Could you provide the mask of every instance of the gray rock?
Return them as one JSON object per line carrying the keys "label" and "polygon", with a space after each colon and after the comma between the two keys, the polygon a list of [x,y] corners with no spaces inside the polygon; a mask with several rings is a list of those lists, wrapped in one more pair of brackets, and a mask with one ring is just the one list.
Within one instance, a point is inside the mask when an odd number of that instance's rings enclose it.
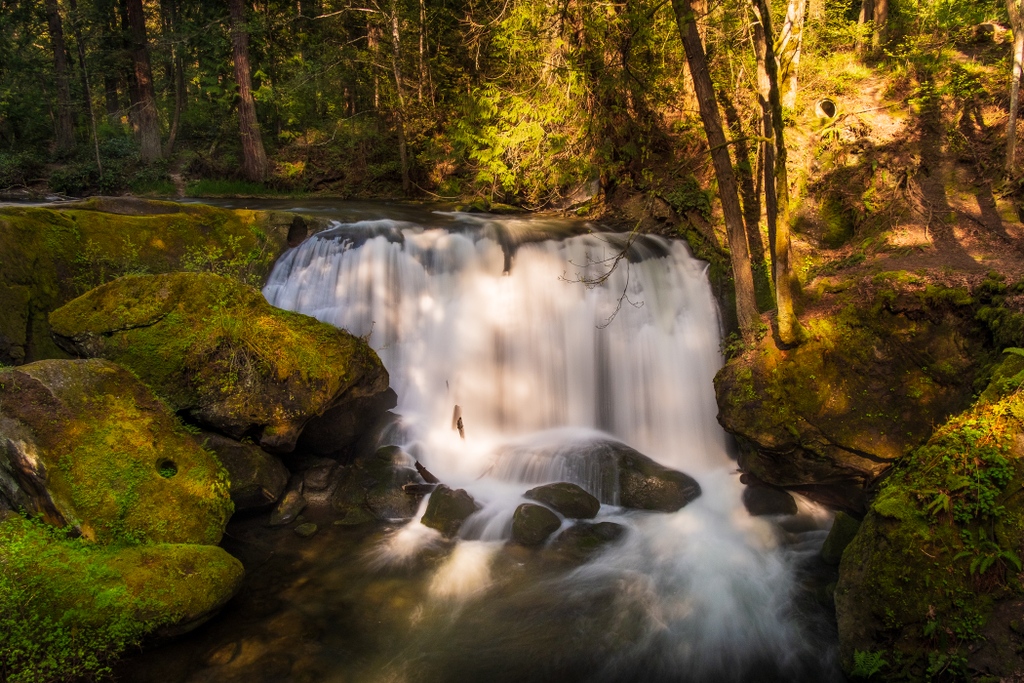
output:
{"label": "gray rock", "polygon": [[749,485],[743,491],[742,498],[744,505],[749,513],[753,516],[782,515],[795,515],[798,510],[796,502],[787,491],[766,485]]}
{"label": "gray rock", "polygon": [[280,526],[288,524],[295,520],[307,505],[307,502],[300,489],[294,488],[286,493],[275,508],[270,517],[270,526]]}
{"label": "gray rock", "polygon": [[514,511],[512,526],[512,541],[527,546],[536,546],[541,544],[561,526],[561,521],[556,514],[544,506],[528,503],[523,503]]}
{"label": "gray rock", "polygon": [[860,527],[860,521],[840,510],[835,516],[833,524],[821,550],[822,559],[830,565],[839,566],[843,552],[853,539]]}
{"label": "gray rock", "polygon": [[446,486],[441,485],[432,493],[426,510],[421,521],[424,525],[437,530],[446,536],[451,537],[455,536],[467,518],[481,508],[468,493],[462,489],[453,490]]}
{"label": "gray rock", "polygon": [[677,511],[701,495],[700,485],[690,476],[663,466],[634,450],[624,445],[618,449],[618,464],[620,495],[619,501],[622,506],[636,509],[667,512]]}
{"label": "gray rock", "polygon": [[573,519],[593,519],[600,510],[600,501],[575,483],[559,482],[538,487],[527,491],[524,495],[527,499],[535,500],[544,504],[556,511],[565,517]]}

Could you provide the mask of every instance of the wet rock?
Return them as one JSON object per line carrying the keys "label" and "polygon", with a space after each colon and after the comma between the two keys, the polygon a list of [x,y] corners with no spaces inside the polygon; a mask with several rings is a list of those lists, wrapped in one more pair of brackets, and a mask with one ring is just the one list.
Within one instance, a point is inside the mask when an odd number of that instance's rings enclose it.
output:
{"label": "wet rock", "polygon": [[677,511],[698,497],[701,492],[699,484],[690,476],[663,466],[629,447],[623,446],[618,449],[619,502],[622,506],[636,509],[667,512]]}
{"label": "wet rock", "polygon": [[71,355],[108,358],[128,368],[169,403],[176,412],[186,412],[193,421],[237,439],[248,436],[269,452],[290,453],[306,423],[332,409],[381,395],[388,389],[388,376],[379,359],[365,341],[309,317],[271,307],[257,289],[211,273],[172,273],[164,275],[124,277],[99,287],[57,309],[49,317],[56,342]]}
{"label": "wet rock", "polygon": [[600,509],[600,501],[576,484],[563,482],[541,486],[527,491],[524,495],[527,499],[538,501],[548,506],[567,518],[574,519],[590,519],[595,517]]}
{"label": "wet rock", "polygon": [[839,510],[835,515],[832,526],[821,550],[821,557],[829,565],[839,566],[843,552],[855,536],[860,526],[860,521]]}
{"label": "wet rock", "polygon": [[512,528],[512,540],[516,543],[527,546],[536,546],[541,544],[561,526],[561,521],[556,514],[544,506],[528,503],[524,503],[517,507],[513,515]]}
{"label": "wet rock", "polygon": [[314,466],[308,469],[303,472],[303,479],[304,491],[321,491],[327,489],[330,485],[332,476],[337,466],[336,463],[331,462]]}
{"label": "wet rock", "polygon": [[335,510],[344,515],[343,519],[351,519],[360,523],[369,517],[381,520],[410,519],[417,513],[422,496],[408,494],[402,489],[405,484],[420,482],[420,477],[412,466],[413,459],[396,446],[386,446],[378,449],[371,457],[358,460],[347,466],[341,476],[341,480],[333,495],[332,504]]}
{"label": "wet rock", "polygon": [[743,503],[748,512],[753,516],[784,515],[795,515],[798,510],[796,502],[790,494],[784,490],[764,485],[752,484],[745,487],[742,496]]}
{"label": "wet rock", "polygon": [[10,508],[38,514],[54,526],[71,525],[87,539],[106,543],[129,537],[136,541],[217,544],[232,510],[226,474],[214,458],[191,439],[163,402],[126,370],[105,360],[50,360],[0,371],[0,496]]}
{"label": "wet rock", "polygon": [[463,523],[471,515],[481,508],[466,491],[462,489],[453,490],[441,484],[431,495],[425,512],[421,520],[424,525],[437,530],[446,536],[451,537],[456,536]]}
{"label": "wet rock", "polygon": [[230,494],[236,511],[264,508],[276,502],[282,494],[289,480],[289,472],[279,459],[252,444],[240,442],[212,432],[204,432],[196,436],[196,440],[204,447],[212,450],[227,471],[230,483]]}
{"label": "wet rock", "polygon": [[269,522],[271,526],[280,526],[288,524],[294,521],[307,506],[307,501],[302,492],[301,487],[291,488],[282,498],[271,514]]}
{"label": "wet rock", "polygon": [[558,535],[551,548],[571,558],[580,560],[588,557],[609,543],[613,542],[622,537],[626,530],[624,526],[611,522],[578,522]]}
{"label": "wet rock", "polygon": [[368,425],[372,425],[382,416],[397,405],[397,394],[389,388],[382,392],[365,396],[357,396],[350,399],[340,401],[322,414],[311,419],[306,425],[299,440],[299,446],[303,450],[320,455],[334,455],[346,452],[352,448],[366,431]]}
{"label": "wet rock", "polygon": [[298,535],[304,538],[308,538],[314,535],[318,530],[318,525],[314,523],[308,522],[299,525],[295,527],[294,532]]}

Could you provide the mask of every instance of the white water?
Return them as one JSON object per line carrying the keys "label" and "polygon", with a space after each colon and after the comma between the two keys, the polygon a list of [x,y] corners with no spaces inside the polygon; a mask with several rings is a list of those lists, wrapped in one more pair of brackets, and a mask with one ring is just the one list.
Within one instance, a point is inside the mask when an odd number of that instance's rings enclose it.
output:
{"label": "white water", "polygon": [[[305,313],[368,338],[388,368],[408,442],[402,444],[449,486],[466,488],[483,507],[460,530],[463,540],[432,577],[429,592],[437,605],[487,600],[495,554],[509,534],[512,513],[526,490],[541,482],[573,480],[603,499],[601,518],[625,524],[630,532],[595,559],[561,579],[554,591],[595,596],[612,589],[617,619],[629,620],[629,642],[613,649],[593,669],[602,680],[759,680],[756,671],[787,679],[807,675],[806,659],[818,657],[793,611],[795,553],[779,546],[780,530],[769,521],[750,517],[743,507],[726,436],[717,423],[712,378],[721,365],[719,321],[703,263],[692,258],[683,244],[649,237],[637,244],[598,287],[577,282],[605,275],[625,237],[594,234],[540,242],[536,232],[552,227],[534,220],[455,218],[455,229],[428,229],[384,219],[342,225],[283,256],[263,292],[272,305]],[[615,490],[602,491],[600,468],[576,456],[580,445],[611,437],[698,479],[704,492],[698,500],[675,514],[634,513],[617,508]],[[420,550],[436,545],[439,537],[415,520],[380,547],[374,560],[381,565],[408,563]],[[454,405],[462,407],[465,440],[452,427]],[[500,244],[522,242],[510,262]]]}

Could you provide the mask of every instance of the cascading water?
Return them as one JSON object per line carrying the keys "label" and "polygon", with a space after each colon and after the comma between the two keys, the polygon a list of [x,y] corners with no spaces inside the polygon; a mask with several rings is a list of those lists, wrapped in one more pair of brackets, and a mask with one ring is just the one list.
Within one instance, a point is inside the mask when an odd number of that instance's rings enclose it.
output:
{"label": "cascading water", "polygon": [[[804,549],[779,543],[784,534],[773,522],[747,515],[725,435],[717,423],[712,380],[721,363],[719,322],[703,263],[692,258],[683,244],[650,237],[630,242],[626,236],[607,234],[564,235],[564,224],[457,215],[443,229],[383,219],[340,224],[289,252],[279,261],[263,293],[273,305],[308,314],[368,338],[386,366],[399,399],[401,445],[449,486],[466,488],[483,507],[462,526],[459,543],[432,573],[427,604],[419,605],[404,641],[359,680],[616,681],[826,680],[834,676],[834,657],[814,636],[821,627],[795,608],[794,566]],[[574,481],[604,502],[598,520],[622,523],[629,532],[590,561],[573,570],[523,576],[513,548],[506,546],[513,512],[527,488],[554,481]],[[678,513],[644,513],[617,508],[617,493],[600,455],[600,443],[620,440],[665,465],[698,478],[703,495]],[[376,549],[376,564],[385,572],[438,545],[439,535],[414,520]],[[465,436],[452,428],[455,405],[460,406]]]}

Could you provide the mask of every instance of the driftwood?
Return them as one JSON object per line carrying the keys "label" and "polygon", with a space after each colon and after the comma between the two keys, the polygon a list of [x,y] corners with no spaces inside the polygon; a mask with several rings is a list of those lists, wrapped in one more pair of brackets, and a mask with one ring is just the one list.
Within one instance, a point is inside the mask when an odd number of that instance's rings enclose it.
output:
{"label": "driftwood", "polygon": [[415,464],[415,468],[422,478],[429,484],[439,484],[440,480],[430,472],[420,463],[416,460]]}
{"label": "driftwood", "polygon": [[402,486],[403,492],[410,495],[425,495],[434,491],[439,484],[435,483],[428,483],[424,484],[414,483],[408,483]]}

